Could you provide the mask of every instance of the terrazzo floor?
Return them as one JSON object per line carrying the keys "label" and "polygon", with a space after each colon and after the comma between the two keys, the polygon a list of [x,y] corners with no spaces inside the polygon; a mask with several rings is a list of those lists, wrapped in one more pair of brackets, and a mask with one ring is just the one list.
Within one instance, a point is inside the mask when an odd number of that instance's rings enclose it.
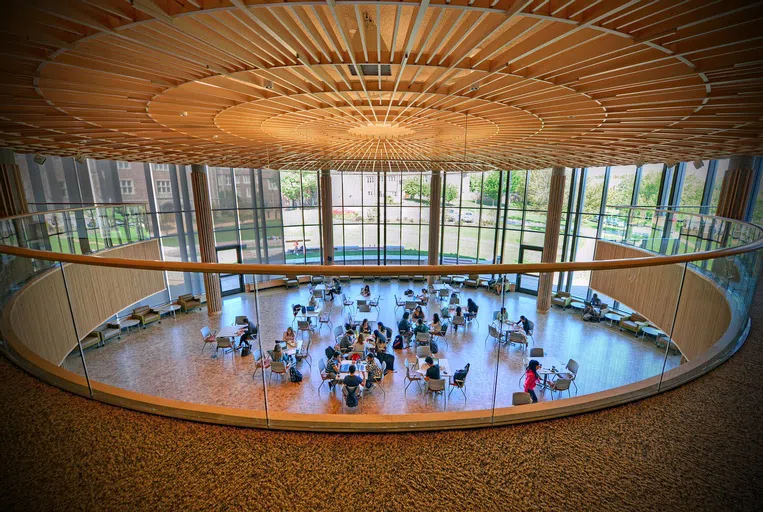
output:
{"label": "terrazzo floor", "polygon": [[[318,361],[334,336],[327,327],[311,335],[312,365],[302,362],[298,366],[304,377],[302,384],[291,383],[287,379],[259,371],[253,379],[254,359],[220,351],[217,358],[212,359],[213,345],[202,348],[200,329],[207,324],[214,330],[230,325],[238,314],[254,316],[254,293],[245,293],[224,298],[222,313],[210,317],[204,309],[163,317],[163,321],[109,342],[103,347],[86,349],[85,356],[89,377],[96,381],[134,391],[176,400],[236,408],[264,410],[266,385],[269,410],[302,413],[351,413],[348,408],[343,411],[340,390],[330,392],[325,384],[319,391],[321,382]],[[471,362],[465,397],[457,390],[446,398],[427,399],[414,383],[406,390],[404,359],[415,360],[413,349],[393,350],[397,373],[389,374],[385,386],[386,393],[374,392],[365,397],[361,413],[397,414],[445,410],[454,411],[491,409],[495,393],[495,407],[510,407],[512,393],[521,390],[519,382],[529,352],[516,345],[499,347],[486,338],[493,311],[500,309],[501,297],[482,289],[465,288],[462,294],[462,302],[471,297],[480,305],[477,321],[456,333],[448,333],[448,344],[440,343],[439,357],[447,358],[452,372]],[[666,352],[647,339],[637,338],[605,323],[595,324],[581,321],[578,311],[555,308],[547,314],[536,314],[536,297],[517,293],[506,294],[506,306],[512,320],[524,314],[535,321],[535,345],[564,364],[571,358],[580,363],[577,394],[591,393],[631,383],[661,373]],[[274,342],[292,322],[291,304],[308,302],[309,293],[306,284],[297,289],[274,288],[260,292],[260,338],[263,349],[272,349]],[[395,297],[413,285],[394,281],[370,283],[373,294],[382,296],[379,314],[374,309],[368,317],[394,327],[402,314],[402,309],[395,311]],[[75,350],[65,361],[66,369],[84,374],[80,355]],[[341,299],[337,296],[331,318],[335,326],[348,315],[341,308]],[[356,297],[364,283],[357,279],[343,289],[348,297]],[[667,356],[666,370],[679,364],[680,356]],[[435,300],[430,300],[428,318],[439,308]],[[539,400],[551,400],[550,392],[540,392]]]}

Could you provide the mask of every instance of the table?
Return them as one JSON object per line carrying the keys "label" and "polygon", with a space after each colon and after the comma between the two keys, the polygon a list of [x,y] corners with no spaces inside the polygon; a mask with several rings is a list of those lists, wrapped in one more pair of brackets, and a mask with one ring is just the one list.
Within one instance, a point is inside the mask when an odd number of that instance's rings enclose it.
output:
{"label": "table", "polygon": [[[357,370],[355,375],[363,373],[366,371],[366,363],[365,361],[361,361],[357,363],[355,363],[355,365]],[[341,364],[340,366],[340,372],[339,376],[340,382],[341,384],[345,376],[351,375],[348,373],[350,372],[341,372]],[[346,361],[343,361],[342,364],[346,364]]]}
{"label": "table", "polygon": [[[435,363],[440,365],[440,369],[441,377],[448,377],[450,374],[450,370],[448,360],[445,358],[437,358],[436,356],[432,356],[435,361]],[[423,376],[427,375],[426,374],[427,366],[425,362],[425,358],[418,358],[418,366],[415,371]]]}
{"label": "table", "polygon": [[303,312],[300,310],[296,316],[298,319],[301,318],[307,319],[314,318],[318,318],[321,313],[321,308],[316,308],[315,310],[311,311],[305,310],[307,311]]}
{"label": "table", "polygon": [[129,333],[131,328],[140,325],[140,320],[131,318],[130,318],[123,320],[119,323],[120,327],[120,331],[122,329],[126,329],[127,333]]}
{"label": "table", "polygon": [[604,318],[610,321],[610,326],[614,326],[615,321],[616,322],[620,323],[619,322],[622,317],[623,316],[616,313],[610,313],[612,312],[604,314]]}
{"label": "table", "polygon": [[582,302],[577,301],[573,301],[570,303],[570,307],[577,310],[581,310],[581,311],[585,309],[585,304]]}
{"label": "table", "polygon": [[642,333],[642,338],[645,338],[645,335],[648,334],[655,337],[655,345],[657,342],[657,338],[665,334],[664,332],[657,328],[652,326],[644,326],[641,330],[643,334]]}
{"label": "table", "polygon": [[171,313],[174,319],[175,317],[176,311],[181,309],[181,306],[176,304],[169,304],[156,309],[160,314],[161,315],[162,314]]}
{"label": "table", "polygon": [[[541,364],[541,368],[538,370],[538,374],[543,376],[542,388],[546,389],[548,386],[547,380],[549,375],[553,375],[565,372],[565,365],[561,363],[553,357],[546,356],[544,357],[532,357],[528,359],[536,360]],[[556,371],[552,371],[552,367],[555,368]]]}
{"label": "table", "polygon": [[215,336],[220,337],[234,338],[239,336],[243,333],[243,329],[241,327],[233,325],[234,326],[222,326]]}
{"label": "table", "polygon": [[325,284],[323,283],[321,283],[313,287],[314,292],[315,291],[326,292],[327,290],[327,288]]}
{"label": "table", "polygon": [[462,276],[453,276],[452,278],[452,282],[456,284],[464,284],[466,280],[466,277]]}
{"label": "table", "polygon": [[435,284],[433,285],[433,289],[436,293],[444,289],[449,291],[453,289],[452,288],[451,286],[447,284]]}

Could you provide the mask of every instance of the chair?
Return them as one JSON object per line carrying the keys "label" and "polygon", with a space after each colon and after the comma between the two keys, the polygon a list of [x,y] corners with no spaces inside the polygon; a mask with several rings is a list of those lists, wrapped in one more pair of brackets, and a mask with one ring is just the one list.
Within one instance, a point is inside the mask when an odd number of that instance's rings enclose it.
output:
{"label": "chair", "polygon": [[451,321],[454,326],[454,332],[457,332],[457,326],[461,326],[465,327],[465,317],[461,316],[455,316],[453,317],[452,317]]}
{"label": "chair", "polygon": [[[508,343],[510,344],[515,343],[523,345],[523,350],[529,345],[528,343],[527,336],[521,332],[517,331],[511,331],[508,335]],[[541,355],[535,357],[543,357],[542,353]]]}
{"label": "chair", "polygon": [[411,279],[411,277],[407,275],[402,275],[398,276],[398,281],[401,282],[409,282]]}
{"label": "chair", "polygon": [[535,347],[537,348],[531,348],[530,351],[529,357],[533,358],[534,357],[544,357],[544,349],[539,347]]}
{"label": "chair", "polygon": [[488,334],[485,339],[485,344],[491,336],[495,340],[500,343],[504,343],[504,336],[494,325],[488,325]]}
{"label": "chair", "polygon": [[438,332],[431,332],[432,339],[436,338],[435,342],[440,343],[440,342],[444,343],[449,350],[449,343],[446,336],[449,325],[447,322],[442,324],[442,330]]}
{"label": "chair", "polygon": [[286,288],[293,287],[299,287],[299,282],[296,276],[286,276],[285,283]]}
{"label": "chair", "polygon": [[551,392],[551,397],[553,401],[554,397],[554,393],[559,391],[560,395],[564,390],[568,391],[568,396],[571,397],[570,389],[570,385],[572,381],[569,379],[563,378],[559,378],[552,382],[552,384],[548,387]]}
{"label": "chair", "polygon": [[469,372],[469,368],[467,365],[466,374],[460,379],[456,379],[455,375],[451,376],[450,383],[449,381],[450,390],[448,394],[448,399],[450,398],[450,394],[457,388],[461,390],[464,397],[466,401],[467,398],[465,392],[465,383]]}
{"label": "chair", "polygon": [[430,346],[428,345],[421,345],[416,348],[416,354],[418,358],[420,358],[427,357],[432,355]]}
{"label": "chair", "polygon": [[[215,356],[218,350],[222,348],[222,349],[231,348],[231,354],[234,354],[233,349],[234,348],[230,338],[224,337],[216,337],[216,345]],[[225,355],[225,350],[224,353]]]}
{"label": "chair", "polygon": [[324,300],[324,292],[320,290],[312,290],[311,293],[312,297],[314,297],[322,301]]}
{"label": "chair", "polygon": [[319,322],[319,331],[318,329],[319,333],[320,331],[325,324],[329,329],[331,332],[333,325],[330,319],[330,313],[328,312],[322,312],[319,316],[318,320]]}
{"label": "chair", "polygon": [[[298,331],[304,334],[304,332],[308,332],[308,340],[310,335],[312,331],[312,327],[310,323],[306,320],[299,320],[297,323],[298,327]],[[303,338],[304,340],[304,335]]]}
{"label": "chair", "polygon": [[311,368],[311,355],[309,354],[309,350],[312,340],[308,339],[307,343],[303,343],[302,347],[297,349],[295,356],[296,363],[303,361],[307,362],[309,367]]}
{"label": "chair", "polygon": [[345,331],[343,326],[341,325],[337,325],[339,326],[334,327],[333,333],[334,332],[335,341],[339,341],[337,340],[343,335]]}
{"label": "chair", "polygon": [[415,339],[417,344],[419,343],[424,344],[429,344],[431,340],[431,336],[429,333],[423,332],[417,332],[416,335]]}
{"label": "chair", "polygon": [[270,368],[271,364],[271,358],[263,358],[259,349],[254,351],[253,356],[255,363],[255,369],[252,378],[254,379],[258,369],[264,369],[263,370]]}
{"label": "chair", "polygon": [[357,306],[363,306],[368,305],[368,300],[366,299],[358,299],[357,302]]}
{"label": "chair", "polygon": [[371,306],[368,304],[358,304],[357,311],[357,313],[370,313],[371,311]]}
{"label": "chair", "polygon": [[140,321],[140,325],[144,328],[149,324],[155,322],[161,323],[161,315],[150,307],[148,306],[141,306],[134,309],[131,317]]}
{"label": "chair", "polygon": [[529,336],[532,340],[534,346],[535,343],[534,336],[534,329],[535,325],[533,321],[529,320],[528,321],[528,326],[529,328],[525,335]]}
{"label": "chair", "polygon": [[194,298],[194,296],[191,292],[191,294],[187,294],[181,295],[177,297],[177,304],[181,306],[181,311],[187,313],[192,310],[196,308],[200,308],[201,304],[200,300]]}
{"label": "chair", "polygon": [[570,304],[572,302],[572,298],[569,292],[557,292],[552,298],[552,304],[558,306],[563,308],[561,309],[566,309]]}
{"label": "chair", "polygon": [[236,315],[235,320],[233,325],[239,326],[244,325],[246,325],[245,319],[248,317],[244,316],[237,316]]}
{"label": "chair", "polygon": [[446,380],[447,379],[442,378],[438,379],[430,379],[426,381],[427,387],[425,394],[425,401],[427,401],[430,394],[432,395],[441,394],[444,398],[447,406],[447,395],[445,394]]}
{"label": "chair", "polygon": [[620,318],[620,332],[624,329],[633,332],[637,337],[641,330],[644,326],[648,325],[647,319],[641,315],[637,313],[631,313],[633,314]]}
{"label": "chair", "polygon": [[377,309],[377,313],[380,313],[380,305],[379,307],[380,301],[380,295],[377,295],[377,297],[369,302],[369,306]]}
{"label": "chair", "polygon": [[208,326],[205,326],[200,330],[203,340],[202,354],[207,344],[216,342],[216,331],[212,332]]}
{"label": "chair", "polygon": [[271,372],[270,374],[269,381],[271,380],[274,373],[279,375],[280,379],[284,377],[289,369],[289,365],[282,361],[277,362],[272,360],[270,367]]}
{"label": "chair", "polygon": [[448,289],[442,288],[444,289],[439,290],[438,295],[438,296],[441,301],[446,299],[449,297],[450,293]]}
{"label": "chair", "polygon": [[398,299],[397,295],[395,293],[394,297],[395,301],[395,312],[398,308],[402,307],[405,307],[406,301],[404,300]]}
{"label": "chair", "polygon": [[404,305],[404,309],[407,311],[413,312],[415,309],[419,304],[415,301],[405,301]]}
{"label": "chair", "polygon": [[329,378],[326,372],[326,365],[323,358],[322,357],[319,361],[319,370],[321,378],[321,384],[319,385],[318,392],[320,396],[320,390],[322,386]]}
{"label": "chair", "polygon": [[423,381],[423,377],[415,371],[412,373],[411,363],[407,358],[404,362],[406,369],[406,375],[403,382],[408,381],[407,385],[405,386],[404,393],[406,392],[411,383],[416,382],[420,389],[421,382]]}
{"label": "chair", "polygon": [[479,327],[479,322],[477,319],[478,312],[479,310],[479,306],[476,306],[476,311],[468,316],[465,316],[466,322],[467,324],[473,322],[471,321],[476,321]]}
{"label": "chair", "polygon": [[514,392],[512,396],[512,406],[528,405],[532,404],[532,399],[529,393],[525,392]]}
{"label": "chair", "polygon": [[357,406],[360,407],[360,411],[362,412],[362,407],[361,402],[363,395],[358,386],[344,386],[342,389],[343,399],[342,404],[342,408],[343,412],[347,401],[349,394],[355,394],[357,401]]}
{"label": "chair", "polygon": [[449,304],[452,305],[460,305],[460,301],[459,297],[455,296],[451,296],[449,300]]}
{"label": "chair", "polygon": [[[387,366],[386,361],[382,363],[381,369],[382,377],[377,381],[375,381],[374,386],[378,386],[382,391],[385,398],[386,398],[386,391],[384,387],[384,383],[386,370]],[[366,388],[365,392],[368,393],[374,389],[374,387]]]}
{"label": "chair", "polygon": [[558,378],[564,378],[570,380],[575,387],[577,393],[578,390],[575,382],[579,368],[579,363],[572,359],[570,359],[564,369],[569,370],[569,373],[565,372],[561,372],[557,374]]}
{"label": "chair", "polygon": [[352,309],[354,305],[353,301],[352,301],[347,298],[345,293],[342,293],[342,303],[343,306],[342,309],[343,312],[345,308],[349,308],[350,312],[352,312]]}
{"label": "chair", "polygon": [[466,280],[465,279],[464,285],[470,287],[477,288],[479,285],[480,280],[479,275],[474,274],[470,274]]}

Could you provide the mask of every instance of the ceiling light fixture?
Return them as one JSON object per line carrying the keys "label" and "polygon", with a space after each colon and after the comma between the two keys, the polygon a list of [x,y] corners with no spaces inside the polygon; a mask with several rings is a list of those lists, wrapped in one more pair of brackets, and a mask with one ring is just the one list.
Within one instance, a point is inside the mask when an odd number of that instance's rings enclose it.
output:
{"label": "ceiling light fixture", "polygon": [[180,112],[180,116],[183,117],[185,117],[189,114],[187,112],[183,111],[184,112]]}

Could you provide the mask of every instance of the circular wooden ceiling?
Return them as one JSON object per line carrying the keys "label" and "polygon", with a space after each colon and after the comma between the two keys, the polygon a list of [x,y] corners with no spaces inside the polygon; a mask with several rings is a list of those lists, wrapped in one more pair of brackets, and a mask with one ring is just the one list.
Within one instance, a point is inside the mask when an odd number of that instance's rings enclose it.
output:
{"label": "circular wooden ceiling", "polygon": [[689,0],[559,0],[303,1],[291,2],[228,0],[20,0],[2,5],[3,82],[0,112],[0,145],[19,151],[143,161],[299,169],[432,169],[534,168],[676,161],[763,152],[763,39],[758,28],[763,18],[760,2]]}

